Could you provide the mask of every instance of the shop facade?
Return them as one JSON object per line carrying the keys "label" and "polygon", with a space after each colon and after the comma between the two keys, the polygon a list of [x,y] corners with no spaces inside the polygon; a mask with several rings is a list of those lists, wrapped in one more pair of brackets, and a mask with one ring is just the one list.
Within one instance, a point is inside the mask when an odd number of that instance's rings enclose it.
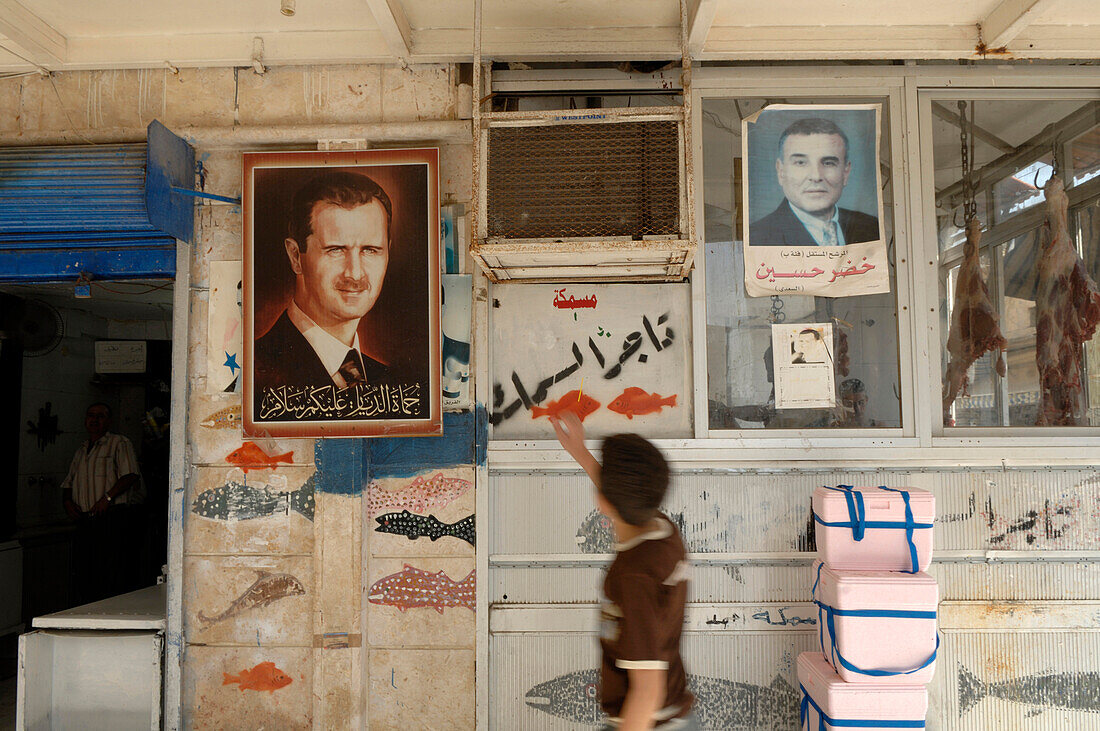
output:
{"label": "shop facade", "polygon": [[[1068,197],[1068,229],[1089,276],[1100,268],[1100,74],[1087,65],[908,65],[696,66],[690,74],[689,146],[681,163],[694,188],[695,268],[687,282],[490,283],[470,258],[457,267],[471,278],[471,408],[446,412],[443,437],[376,439],[253,439],[268,456],[291,454],[285,463],[244,473],[229,457],[246,441],[237,420],[242,395],[219,387],[210,304],[214,271],[243,261],[241,206],[207,199],[196,206],[194,243],[177,245],[173,398],[186,420],[173,424],[164,727],[570,728],[595,721],[595,592],[609,549],[607,528],[592,511],[590,488],[534,412],[577,390],[601,403],[592,432],[640,431],[658,442],[675,469],[667,510],[681,525],[695,566],[684,648],[690,674],[714,680],[709,727],[769,728],[797,718],[796,656],[819,642],[808,590],[814,537],[808,497],[819,484],[910,486],[931,490],[938,498],[934,574],[940,582],[942,643],[928,718],[939,728],[1089,728],[1097,708],[1058,689],[1096,686],[1099,514],[1095,451],[1100,442],[1100,352],[1091,340],[1081,346],[1084,407],[1070,424],[1036,427],[1044,397],[1036,346],[1042,252],[1049,176],[1062,178]],[[154,118],[192,144],[201,163],[200,190],[235,200],[243,193],[241,152],[351,147],[439,147],[440,199],[469,215],[480,207],[468,81],[457,65],[268,67],[263,75],[229,69],[88,71],[0,81],[0,100],[20,113],[0,119],[0,145],[134,142]],[[777,102],[792,105],[865,105],[879,109],[877,172],[889,282],[887,292],[843,297],[747,296],[742,173],[744,120]],[[1006,339],[1004,375],[987,354],[970,369],[970,388],[945,408],[943,377],[964,240],[962,208],[972,199],[983,225],[981,266]],[[776,408],[773,325],[828,325],[847,341],[843,371],[836,346],[832,407]],[[585,99],[592,94],[560,77],[502,70],[491,81],[526,105],[540,92]],[[381,517],[415,507],[449,526],[474,516],[475,535],[420,536],[386,530]],[[437,606],[403,606],[389,587],[410,579],[410,570],[442,575]],[[601,89],[659,96],[667,70],[642,79],[608,70]],[[224,681],[269,662],[291,681],[267,692]],[[647,414],[638,405],[607,408],[628,387],[677,400]],[[288,577],[271,601],[238,603],[262,576]],[[554,305],[560,289],[593,307]],[[455,493],[432,505],[432,480]],[[964,155],[972,184],[963,190]]]}

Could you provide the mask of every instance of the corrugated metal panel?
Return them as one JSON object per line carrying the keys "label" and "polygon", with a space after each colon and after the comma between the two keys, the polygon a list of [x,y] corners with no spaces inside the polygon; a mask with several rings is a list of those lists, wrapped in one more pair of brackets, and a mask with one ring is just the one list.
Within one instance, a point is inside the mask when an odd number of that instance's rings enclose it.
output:
{"label": "corrugated metal panel", "polygon": [[1049,731],[1053,729],[1100,730],[1100,631],[1077,631],[1072,632],[984,632],[947,634],[942,645],[930,718],[938,718],[944,731],[985,731],[989,729],[1013,729],[1019,731]]}
{"label": "corrugated metal panel", "polygon": [[[674,518],[682,517],[681,527],[690,552],[782,552],[807,550],[812,490],[823,484],[910,486],[933,490],[937,499],[936,550],[975,550],[998,549],[1025,550],[1100,550],[1100,472],[1084,470],[1025,470],[971,473],[887,471],[854,473],[824,472],[753,473],[689,472],[675,474],[664,510]],[[591,484],[582,473],[506,472],[492,474],[493,528],[491,554],[602,553],[610,549],[610,528],[594,511]],[[515,521],[515,514],[554,515],[554,521]]]}
{"label": "corrugated metal panel", "polygon": [[193,198],[172,192],[172,186],[193,188],[194,154],[190,147],[157,122],[149,128],[150,144],[93,145],[54,147],[0,148],[0,255],[0,281],[75,279],[82,271],[94,278],[142,278],[174,274],[176,237],[190,241],[193,227]]}
{"label": "corrugated metal panel", "polygon": [[[930,687],[929,729],[1100,729],[1100,612],[1100,473],[1094,470],[1035,469],[978,472],[901,470],[849,473],[822,471],[758,472],[705,470],[676,473],[665,509],[680,524],[694,559],[691,593],[693,623],[682,644],[690,672],[728,681],[732,700],[766,692],[778,669],[816,643],[816,635],[785,625],[771,632],[750,631],[720,621],[750,605],[764,606],[771,621],[781,606],[795,612],[810,598],[809,505],[813,489],[821,484],[912,486],[934,491],[937,499],[936,551],[940,554],[930,570],[939,582],[942,602],[977,602],[941,606],[964,629],[944,631],[936,676]],[[524,696],[537,685],[575,693],[580,670],[596,668],[598,650],[594,635],[570,631],[570,624],[592,612],[611,542],[609,528],[593,510],[591,485],[582,473],[511,472],[491,474],[490,600],[499,611],[532,612],[532,622],[514,618],[491,636],[493,707],[493,728],[576,728],[585,726],[529,705]],[[719,724],[710,728],[793,728],[779,723],[730,726]],[[714,615],[714,631],[698,619],[703,610]],[[516,521],[515,515],[553,516],[546,520]],[[576,605],[568,608],[524,606],[558,602]],[[564,620],[549,622],[547,611]]]}
{"label": "corrugated metal panel", "polygon": [[153,234],[157,231],[150,222],[145,204],[144,187],[147,146],[143,143],[126,145],[16,148],[0,149],[0,241],[33,241],[45,232],[76,232],[103,231]]}

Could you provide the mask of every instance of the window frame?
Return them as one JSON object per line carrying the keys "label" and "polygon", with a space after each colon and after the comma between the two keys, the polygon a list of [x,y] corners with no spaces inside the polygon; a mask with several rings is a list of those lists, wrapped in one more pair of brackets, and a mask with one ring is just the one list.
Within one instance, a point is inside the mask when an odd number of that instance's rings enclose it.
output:
{"label": "window frame", "polygon": [[[934,170],[931,146],[931,102],[967,98],[1065,98],[1100,99],[1100,68],[1053,65],[1036,67],[1001,64],[968,67],[911,63],[893,66],[708,66],[692,68],[690,96],[692,149],[687,152],[690,183],[702,189],[702,101],[713,97],[880,96],[889,100],[890,127],[902,421],[902,428],[785,430],[775,429],[711,430],[708,423],[707,396],[705,244],[700,241],[692,279],[693,438],[655,440],[676,469],[722,468],[747,469],[844,469],[848,471],[885,468],[955,469],[968,466],[1019,467],[1094,467],[1100,461],[1094,449],[1100,445],[1100,427],[943,427],[940,421],[942,363],[940,343],[938,276],[939,256],[934,204]],[[487,469],[573,469],[573,463],[554,440],[496,441],[490,433]],[[481,278],[475,307],[479,321],[477,391],[479,403],[488,403],[489,360],[486,283]],[[695,195],[696,231],[704,231],[704,195]]]}
{"label": "window frame", "polygon": [[[900,75],[865,74],[822,76],[820,68],[811,73],[804,69],[802,74],[783,74],[784,69],[772,68],[737,74],[736,83],[730,83],[720,69],[707,69],[693,80],[692,110],[701,110],[707,100],[751,97],[780,98],[793,102],[799,98],[823,97],[885,98],[889,106],[890,167],[894,242],[899,385],[901,393],[901,426],[858,429],[710,429],[707,405],[708,393],[706,350],[706,244],[700,239],[692,278],[693,300],[693,342],[695,397],[694,423],[696,439],[780,449],[890,448],[919,446],[916,424],[913,418],[915,402],[914,338],[905,334],[912,332],[909,252],[911,235],[905,205],[909,195],[904,158],[904,80]],[[705,164],[702,147],[702,113],[693,114],[693,170],[699,171],[695,187],[700,190]],[[697,231],[704,231],[704,194],[696,194]]]}
{"label": "window frame", "polygon": [[[991,101],[1009,97],[1016,99],[1100,101],[1100,90],[1097,86],[1095,73],[1091,86],[1066,84],[1052,88],[1042,88],[1027,74],[1021,74],[1021,78],[994,78],[980,84],[975,78],[969,84],[923,85],[916,90],[915,104],[918,116],[918,133],[921,153],[919,169],[921,174],[919,197],[913,204],[927,210],[929,215],[923,216],[923,257],[929,264],[923,285],[929,312],[927,352],[935,355],[927,359],[928,380],[939,385],[943,366],[939,351],[943,336],[939,314],[938,270],[941,265],[935,213],[934,166],[932,147],[932,102],[948,103],[960,100]],[[1048,448],[1063,445],[1070,437],[1076,447],[1100,446],[1100,426],[1056,427],[1001,426],[993,427],[945,427],[934,408],[929,418],[930,445],[934,447],[954,447],[978,443],[983,446]],[[1025,225],[1036,216],[1032,211],[1023,211],[998,223],[995,228],[1019,235],[1031,229]],[[939,403],[938,397],[930,405]]]}

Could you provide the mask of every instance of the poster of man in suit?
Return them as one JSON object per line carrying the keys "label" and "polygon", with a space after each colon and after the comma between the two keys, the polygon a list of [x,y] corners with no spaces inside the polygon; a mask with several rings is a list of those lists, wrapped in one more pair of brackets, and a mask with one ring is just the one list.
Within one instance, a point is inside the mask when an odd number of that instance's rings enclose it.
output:
{"label": "poster of man in suit", "polygon": [[429,435],[441,433],[439,219],[438,149],[244,153],[244,425],[247,435],[297,437]]}
{"label": "poster of man in suit", "polygon": [[743,233],[746,287],[748,295],[798,294],[841,297],[890,291],[879,171],[880,105],[770,105],[742,122],[745,228]]}

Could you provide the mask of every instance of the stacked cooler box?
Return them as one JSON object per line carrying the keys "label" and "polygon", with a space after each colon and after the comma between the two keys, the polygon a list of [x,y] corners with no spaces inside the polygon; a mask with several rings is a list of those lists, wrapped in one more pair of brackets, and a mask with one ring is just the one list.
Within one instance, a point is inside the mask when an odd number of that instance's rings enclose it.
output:
{"label": "stacked cooler box", "polygon": [[878,487],[856,488],[845,486],[817,488],[812,499],[820,561],[814,564],[813,600],[817,607],[820,651],[801,654],[798,659],[798,674],[801,687],[801,728],[805,731],[824,731],[855,727],[870,729],[924,729],[927,706],[926,684],[932,680],[938,646],[937,622],[938,586],[926,570],[930,564],[933,544],[934,496],[924,490]]}

